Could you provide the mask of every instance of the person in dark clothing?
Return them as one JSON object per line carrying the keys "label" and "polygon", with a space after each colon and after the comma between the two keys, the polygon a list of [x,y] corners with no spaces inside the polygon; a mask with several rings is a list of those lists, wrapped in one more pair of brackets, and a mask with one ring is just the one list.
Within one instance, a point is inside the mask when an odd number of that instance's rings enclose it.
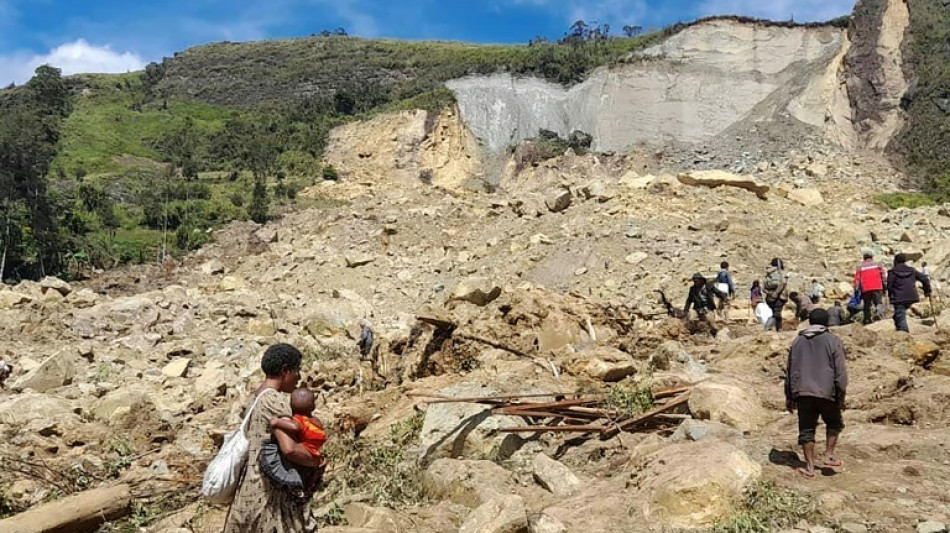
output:
{"label": "person in dark clothing", "polygon": [[782,330],[782,312],[788,300],[787,288],[788,282],[788,277],[784,269],[784,263],[782,259],[778,258],[773,258],[766,270],[766,275],[762,284],[764,291],[765,300],[772,311],[772,317],[766,322],[765,331],[768,331],[774,328],[776,332]]}
{"label": "person in dark clothing", "polygon": [[796,315],[798,319],[803,321],[807,319],[812,311],[817,308],[817,307],[811,298],[802,293],[796,292],[792,292],[789,294],[790,302],[794,304],[796,308]]}
{"label": "person in dark clothing", "polygon": [[850,322],[850,318],[842,305],[840,301],[836,300],[833,305],[827,309],[829,316],[829,321],[828,326],[831,327],[846,325]]}
{"label": "person in dark clothing", "polygon": [[722,300],[726,299],[728,295],[716,288],[714,283],[709,282],[701,273],[695,273],[692,277],[693,285],[690,287],[684,308],[684,318],[688,318],[690,309],[693,308],[696,312],[699,319],[707,323],[714,335],[718,332],[713,321],[711,315],[717,308],[715,300],[717,298]]}
{"label": "person in dark clothing", "polygon": [[810,326],[801,332],[792,343],[788,356],[785,385],[786,406],[789,411],[798,410],[799,431],[798,442],[803,448],[806,466],[796,469],[805,478],[814,478],[816,471],[815,437],[819,416],[826,424],[826,448],[823,459],[823,466],[831,468],[842,467],[843,463],[835,455],[835,448],[840,434],[844,427],[842,412],[844,408],[848,378],[845,349],[841,340],[827,329],[829,318],[827,311],[818,308],[809,315]]}
{"label": "person in dark clothing", "polygon": [[921,282],[925,296],[930,297],[932,291],[930,279],[905,263],[908,261],[904,253],[897,253],[894,259],[894,267],[888,271],[887,280],[887,293],[894,310],[893,320],[897,331],[909,332],[906,314],[910,306],[919,301],[919,297],[916,286],[917,281]]}

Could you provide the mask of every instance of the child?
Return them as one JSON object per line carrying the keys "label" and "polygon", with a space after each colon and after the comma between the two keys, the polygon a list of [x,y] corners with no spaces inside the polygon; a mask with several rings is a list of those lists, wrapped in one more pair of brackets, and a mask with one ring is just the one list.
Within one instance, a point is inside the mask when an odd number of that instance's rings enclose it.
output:
{"label": "child", "polygon": [[326,462],[322,455],[321,450],[328,438],[322,422],[312,414],[315,408],[315,397],[312,391],[303,386],[294,390],[291,394],[291,409],[293,414],[293,418],[271,418],[271,425],[272,431],[282,431],[298,442],[316,458],[323,459],[319,467],[312,469],[298,468],[307,486],[313,486],[320,481]]}

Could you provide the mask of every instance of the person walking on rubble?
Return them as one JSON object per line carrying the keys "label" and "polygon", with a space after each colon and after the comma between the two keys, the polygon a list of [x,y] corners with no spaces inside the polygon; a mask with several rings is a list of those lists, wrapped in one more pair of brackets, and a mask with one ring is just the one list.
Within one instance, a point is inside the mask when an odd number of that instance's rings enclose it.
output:
{"label": "person walking on rubble", "polygon": [[894,265],[887,275],[887,293],[890,301],[894,308],[893,320],[897,331],[909,332],[906,314],[910,306],[919,301],[919,297],[915,282],[921,282],[925,297],[930,297],[932,293],[931,283],[929,278],[912,267],[907,265],[907,259],[905,254],[899,253],[894,256]]}
{"label": "person walking on rubble", "polygon": [[766,275],[763,281],[763,286],[766,303],[772,311],[772,315],[765,325],[765,332],[774,328],[776,332],[782,330],[782,311],[788,300],[787,290],[788,282],[788,277],[785,271],[785,266],[783,260],[779,258],[773,258],[766,270]]}
{"label": "person walking on rubble", "polygon": [[689,290],[684,309],[684,319],[688,320],[691,307],[695,310],[699,320],[706,323],[714,336],[718,333],[712,315],[718,309],[714,298],[725,299],[729,296],[717,288],[714,283],[710,282],[700,273],[694,273],[691,279],[693,283]]}
{"label": "person walking on rubble", "polygon": [[882,302],[883,292],[886,281],[886,271],[882,265],[873,261],[873,252],[864,250],[862,263],[855,272],[853,286],[861,292],[863,301],[863,324],[866,325],[882,317]]}
{"label": "person walking on rubble", "polygon": [[723,261],[720,265],[720,270],[717,274],[716,279],[716,287],[719,291],[728,295],[727,298],[720,299],[718,310],[722,319],[727,319],[727,307],[730,301],[734,300],[736,295],[736,290],[732,274],[729,268],[729,262]]}
{"label": "person walking on rubble", "polygon": [[835,453],[840,434],[844,428],[843,415],[848,379],[845,348],[840,338],[828,330],[829,315],[824,309],[815,309],[809,316],[810,326],[799,334],[792,343],[788,354],[785,385],[786,407],[789,412],[798,411],[798,443],[802,446],[806,465],[796,469],[799,474],[808,479],[814,478],[816,474],[815,438],[819,416],[826,424],[826,446],[821,466],[834,469],[842,467],[843,463]]}

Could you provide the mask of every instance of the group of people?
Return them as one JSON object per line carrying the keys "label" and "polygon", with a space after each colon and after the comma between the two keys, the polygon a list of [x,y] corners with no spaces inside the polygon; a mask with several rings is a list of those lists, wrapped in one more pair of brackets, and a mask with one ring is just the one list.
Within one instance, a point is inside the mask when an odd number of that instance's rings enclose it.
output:
{"label": "group of people", "polygon": [[[875,260],[871,251],[864,251],[862,263],[856,269],[853,280],[853,293],[845,306],[837,299],[825,310],[828,315],[828,326],[839,326],[852,322],[858,314],[863,313],[862,323],[866,325],[885,316],[883,300],[885,295],[893,308],[893,320],[897,331],[908,331],[907,312],[912,305],[920,301],[917,284],[921,284],[925,298],[931,298],[933,289],[926,263],[920,272],[908,264],[904,253],[895,254],[893,267],[889,270]],[[767,268],[763,279],[753,281],[749,294],[751,306],[755,316],[766,331],[781,331],[783,323],[782,312],[788,304],[794,304],[796,317],[802,321],[807,320],[813,310],[818,309],[825,296],[826,288],[815,278],[808,293],[789,290],[789,277],[782,258],[773,258]],[[710,280],[700,273],[694,273],[682,314],[688,318],[692,309],[700,320],[706,323],[714,335],[717,329],[714,317],[718,313],[723,317],[729,301],[734,300],[736,295],[735,284],[727,262],[722,262],[715,278]]]}
{"label": "group of people", "polygon": [[[794,304],[796,317],[809,323],[796,337],[790,346],[786,367],[785,392],[787,410],[798,414],[798,443],[803,448],[804,464],[795,470],[806,479],[814,478],[820,468],[839,469],[844,464],[836,455],[836,447],[844,425],[843,417],[848,380],[845,347],[841,340],[828,328],[848,323],[861,313],[864,325],[884,317],[884,300],[885,295],[893,309],[893,319],[896,330],[908,332],[907,313],[910,307],[920,300],[917,284],[921,285],[925,297],[932,298],[933,288],[926,262],[920,272],[909,265],[905,254],[899,253],[894,256],[893,266],[889,270],[874,260],[873,253],[866,250],[853,278],[853,294],[845,307],[836,299],[828,309],[819,306],[825,297],[826,288],[815,278],[808,293],[789,291],[789,278],[782,258],[772,259],[762,280],[754,281],[750,289],[750,301],[756,316],[766,330],[782,330],[782,311],[788,303]],[[688,318],[690,309],[716,333],[713,317],[717,310],[723,310],[730,299],[735,299],[735,285],[727,263],[723,262],[714,282],[699,273],[694,273],[684,309],[684,316]],[[824,454],[816,454],[816,432],[819,418],[826,424],[826,444]]]}

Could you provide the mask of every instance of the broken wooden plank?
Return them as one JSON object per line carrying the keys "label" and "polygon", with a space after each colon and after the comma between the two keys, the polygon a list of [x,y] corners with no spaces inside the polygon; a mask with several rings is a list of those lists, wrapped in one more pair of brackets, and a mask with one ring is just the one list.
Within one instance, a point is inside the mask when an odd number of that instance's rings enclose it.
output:
{"label": "broken wooden plank", "polygon": [[674,387],[662,389],[652,392],[652,395],[655,400],[660,399],[666,398],[678,395],[691,390],[692,386],[682,386],[680,387]]}
{"label": "broken wooden plank", "polygon": [[493,412],[504,414],[504,411],[509,409],[518,410],[538,409],[563,408],[588,405],[599,403],[602,400],[596,399],[583,398],[579,399],[573,399],[547,403],[522,403],[494,408]]}
{"label": "broken wooden plank", "polygon": [[89,490],[68,496],[62,499],[41,505],[0,521],[0,531],[7,533],[89,533],[97,530],[103,523],[123,517],[129,514],[131,510],[132,495],[130,486],[126,484]]}
{"label": "broken wooden plank", "polygon": [[639,424],[647,422],[654,418],[659,414],[680,406],[686,404],[690,396],[690,392],[686,392],[661,406],[635,417],[620,421],[612,427],[605,430],[602,434],[602,438],[610,438],[622,431],[627,431],[631,428]]}
{"label": "broken wooden plank", "polygon": [[425,403],[468,403],[497,402],[505,400],[512,400],[526,398],[544,398],[551,397],[555,398],[560,397],[574,396],[578,393],[557,393],[517,394],[476,397],[456,397],[435,393],[430,393],[414,391],[409,391],[406,396],[421,398],[434,398],[434,400]]}
{"label": "broken wooden plank", "polygon": [[506,433],[535,432],[533,433],[544,432],[600,432],[606,429],[603,425],[552,425],[550,426],[532,426],[509,428],[502,428],[498,429],[499,432]]}

